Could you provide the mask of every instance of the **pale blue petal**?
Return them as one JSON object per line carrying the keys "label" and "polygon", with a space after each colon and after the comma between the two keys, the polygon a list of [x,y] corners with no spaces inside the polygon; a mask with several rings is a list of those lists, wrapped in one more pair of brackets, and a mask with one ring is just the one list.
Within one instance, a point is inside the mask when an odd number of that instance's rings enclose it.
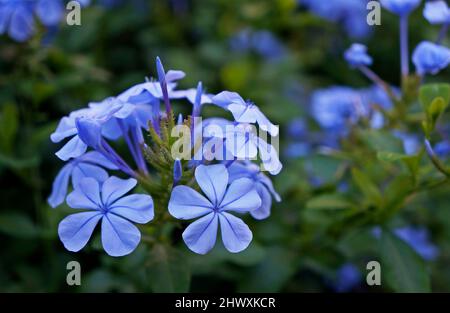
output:
{"label": "pale blue petal", "polygon": [[277,175],[281,170],[282,169],[282,165],[279,159],[277,150],[271,145],[267,143],[263,140],[260,138],[258,138],[258,144],[260,159],[264,166],[264,169],[273,175]]}
{"label": "pale blue petal", "polygon": [[102,168],[98,166],[89,164],[87,163],[79,163],[75,165],[74,166],[72,173],[72,185],[74,186],[78,185],[83,178],[87,177],[91,177],[100,182],[102,182],[106,180],[109,176],[107,172]]}
{"label": "pale blue petal", "polygon": [[281,197],[280,196],[275,190],[271,180],[267,176],[262,173],[261,173],[259,174],[258,175],[258,179],[260,182],[260,184],[264,185],[272,195],[274,197],[275,201],[279,202],[281,201]]}
{"label": "pale blue petal", "polygon": [[268,118],[258,109],[260,108],[255,107],[255,114],[256,120],[261,129],[267,132],[272,136],[277,136],[279,132],[279,127],[270,122]]}
{"label": "pale blue petal", "polygon": [[240,252],[247,248],[252,240],[252,233],[248,226],[240,219],[228,213],[223,212],[219,214],[222,240],[226,249],[230,252],[235,253]]}
{"label": "pale blue petal", "polygon": [[261,184],[256,184],[256,189],[261,199],[261,205],[258,209],[254,210],[253,209],[250,213],[255,219],[260,220],[268,218],[270,215],[272,202],[272,198],[270,192]]}
{"label": "pale blue petal", "polygon": [[147,223],[153,219],[154,215],[154,207],[152,197],[148,195],[140,194],[134,194],[121,198],[112,204],[109,208],[109,213],[113,213],[120,216],[137,223],[141,223],[142,224]]}
{"label": "pale blue petal", "polygon": [[76,126],[78,131],[78,135],[81,140],[87,145],[95,149],[101,146],[101,137],[102,139],[101,125],[98,121],[88,118],[76,118]]}
{"label": "pale blue petal", "polygon": [[216,241],[217,236],[218,222],[218,218],[216,213],[211,213],[207,215],[190,224],[185,230],[182,235],[184,241],[190,250],[196,253],[201,254],[205,254],[211,250],[214,246]]}
{"label": "pale blue petal", "polygon": [[230,104],[233,103],[239,104],[246,105],[244,100],[243,99],[239,94],[235,92],[224,91],[212,97],[212,103],[225,108]]}
{"label": "pale blue petal", "polygon": [[116,140],[120,138],[122,135],[122,131],[116,119],[113,118],[108,121],[102,125],[102,127],[101,131],[102,135],[108,139],[112,140]]}
{"label": "pale blue petal", "polygon": [[74,190],[68,195],[66,201],[68,205],[72,208],[81,209],[89,209],[98,210],[102,207],[102,203],[100,197],[100,193],[99,184],[94,178],[88,177],[82,179],[78,184],[74,186]]}
{"label": "pale blue petal", "polygon": [[11,16],[12,10],[13,9],[9,6],[2,5],[4,6],[0,6],[0,34],[1,34],[5,33],[9,24]]}
{"label": "pale blue petal", "polygon": [[21,6],[17,8],[12,13],[8,32],[11,38],[15,39],[17,41],[22,42],[30,38],[34,31],[34,19],[32,14],[29,9],[25,6]]}
{"label": "pale blue petal", "polygon": [[103,183],[102,188],[102,200],[105,205],[109,205],[122,196],[134,188],[137,184],[137,180],[133,178],[127,179],[122,179],[112,176]]}
{"label": "pale blue petal", "polygon": [[167,83],[179,80],[185,77],[185,73],[183,71],[177,70],[169,70],[165,75],[166,81]]}
{"label": "pale blue petal", "polygon": [[251,179],[247,178],[243,178],[236,180],[231,183],[220,206],[220,210],[223,211],[248,212],[254,210],[255,210],[261,206],[261,199],[255,189],[255,183]]}
{"label": "pale blue petal", "polygon": [[194,218],[205,215],[213,210],[213,206],[208,199],[203,196],[192,188],[185,186],[181,185],[175,187],[172,192],[168,207],[169,213],[176,218],[185,220]]}
{"label": "pale blue petal", "polygon": [[63,167],[57,175],[54,181],[52,186],[52,190],[51,194],[47,200],[51,207],[55,208],[56,207],[63,203],[66,196],[70,177],[73,167],[73,165],[69,163]]}
{"label": "pale blue petal", "polygon": [[52,142],[56,143],[68,137],[75,135],[77,132],[74,119],[72,118],[67,117],[63,117],[60,121],[55,132],[51,134],[50,138],[51,138]]}
{"label": "pale blue petal", "polygon": [[102,226],[101,235],[103,247],[109,256],[123,256],[129,254],[136,248],[140,241],[141,235],[137,227],[128,221],[120,217],[107,213],[102,220]]}
{"label": "pale blue petal", "polygon": [[102,153],[95,151],[90,151],[78,159],[84,163],[89,163],[94,164],[113,170],[117,170],[118,168],[117,166],[105,157]]}
{"label": "pale blue petal", "polygon": [[76,135],[63,146],[60,150],[55,153],[61,160],[66,161],[71,158],[76,158],[80,156],[84,153],[85,153],[87,149],[87,145]]}
{"label": "pale blue petal", "polygon": [[66,249],[73,252],[77,252],[85,246],[89,240],[99,220],[102,216],[102,214],[98,212],[84,212],[70,215],[63,219],[60,223],[58,229],[59,238],[63,243]]}
{"label": "pale blue petal", "polygon": [[444,0],[441,0],[437,1],[428,1],[425,3],[425,7],[423,13],[424,17],[432,24],[441,24],[450,23],[450,10],[447,4]]}
{"label": "pale blue petal", "polygon": [[221,164],[215,165],[201,165],[196,168],[195,173],[196,180],[199,186],[209,199],[213,205],[220,203],[225,193],[228,182],[228,172],[225,166]]}

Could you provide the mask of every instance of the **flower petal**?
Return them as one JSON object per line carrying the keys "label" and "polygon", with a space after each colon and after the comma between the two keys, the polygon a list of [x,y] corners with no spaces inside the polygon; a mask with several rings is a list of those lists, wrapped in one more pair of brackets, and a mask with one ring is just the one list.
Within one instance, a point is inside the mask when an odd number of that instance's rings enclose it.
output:
{"label": "flower petal", "polygon": [[55,153],[61,160],[66,161],[71,158],[75,158],[80,156],[84,153],[85,153],[87,149],[87,145],[76,135],[63,146],[60,150]]}
{"label": "flower petal", "polygon": [[112,176],[103,183],[102,188],[102,198],[103,204],[107,206],[112,204],[116,200],[128,192],[136,186],[137,180],[133,178],[127,179],[122,179]]}
{"label": "flower petal", "polygon": [[233,211],[242,213],[251,211],[255,210],[261,206],[261,199],[255,189],[255,183],[251,179],[245,178],[241,178],[236,180],[231,183],[220,206],[220,211]]}
{"label": "flower petal", "polygon": [[91,177],[95,179],[100,182],[102,182],[106,180],[109,176],[107,172],[102,168],[98,166],[85,163],[79,163],[74,166],[74,168],[72,172],[72,185],[74,186],[78,185],[81,180],[86,177]]}
{"label": "flower petal", "polygon": [[185,186],[181,185],[175,187],[172,192],[168,207],[169,213],[176,218],[185,220],[194,218],[205,215],[213,210],[213,206],[208,199],[203,196],[192,188]]}
{"label": "flower petal", "polygon": [[143,224],[148,222],[152,220],[154,216],[154,207],[152,197],[148,195],[140,194],[134,194],[119,199],[109,208],[109,212],[118,215],[134,222]]}
{"label": "flower petal", "polygon": [[100,197],[99,188],[99,183],[95,179],[90,177],[86,177],[81,180],[78,185],[74,186],[74,190],[68,195],[66,201],[68,205],[72,208],[81,209],[89,209],[98,210],[102,206]]}
{"label": "flower petal", "polygon": [[58,232],[60,239],[63,243],[66,249],[70,251],[76,252],[82,249],[86,245],[90,238],[99,220],[102,216],[102,214],[98,212],[84,212],[80,213],[72,214],[63,219],[60,223],[58,227]]}
{"label": "flower petal", "polygon": [[233,103],[245,105],[245,101],[243,99],[239,94],[235,92],[224,91],[214,96],[212,99],[213,104],[226,108],[229,104]]}
{"label": "flower petal", "polygon": [[227,213],[223,212],[219,214],[220,225],[221,227],[221,234],[223,242],[225,247],[229,252],[236,253],[246,249],[252,240],[252,233],[248,226],[239,218]]}
{"label": "flower petal", "polygon": [[60,121],[54,133],[51,134],[50,138],[52,142],[56,143],[68,137],[75,135],[77,132],[77,130],[75,126],[75,122],[73,118],[65,117],[63,117]]}
{"label": "flower petal", "polygon": [[257,192],[261,199],[261,206],[255,210],[252,210],[250,213],[255,219],[260,220],[265,219],[270,216],[272,202],[272,198],[270,192],[266,189],[264,185],[260,184],[256,184],[256,188]]}
{"label": "flower petal", "polygon": [[123,256],[132,252],[137,246],[141,239],[141,235],[137,227],[128,221],[120,217],[107,213],[102,221],[102,232],[101,230],[102,245],[109,256]]}
{"label": "flower petal", "polygon": [[58,24],[62,17],[64,13],[64,8],[63,4],[61,0],[40,0],[37,4],[35,9],[38,16],[42,22],[46,26],[52,26]]}
{"label": "flower petal", "polygon": [[52,188],[52,192],[47,201],[53,209],[63,203],[66,196],[68,187],[69,179],[73,169],[73,165],[69,163],[63,167],[57,175],[53,183]]}
{"label": "flower petal", "polygon": [[228,182],[228,172],[225,166],[221,164],[215,165],[208,165],[210,166],[201,165],[196,168],[195,173],[196,180],[199,186],[209,199],[213,205],[220,203],[225,193]]}
{"label": "flower petal", "polygon": [[185,230],[182,235],[185,242],[189,249],[196,253],[201,254],[205,254],[211,250],[214,246],[216,241],[218,224],[218,218],[216,213],[211,213],[207,215],[190,224]]}
{"label": "flower petal", "polygon": [[117,170],[119,168],[118,167],[105,157],[103,154],[96,151],[90,151],[78,159],[84,163],[89,163],[97,165],[113,170]]}
{"label": "flower petal", "polygon": [[10,18],[11,18],[8,32],[11,38],[15,39],[17,41],[22,42],[30,38],[35,31],[34,26],[34,19],[31,11],[26,5],[21,5],[15,9]]}

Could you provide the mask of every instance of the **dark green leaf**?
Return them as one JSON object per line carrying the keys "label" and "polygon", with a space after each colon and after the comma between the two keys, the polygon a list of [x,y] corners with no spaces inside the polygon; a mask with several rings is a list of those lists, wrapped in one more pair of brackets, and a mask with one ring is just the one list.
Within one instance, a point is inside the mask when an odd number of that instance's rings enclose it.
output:
{"label": "dark green leaf", "polygon": [[382,263],[381,265],[382,277],[391,288],[398,292],[430,292],[430,287],[429,275],[427,272],[424,262],[415,252],[412,248],[403,241],[394,235],[389,230],[384,229],[382,235],[380,243]]}

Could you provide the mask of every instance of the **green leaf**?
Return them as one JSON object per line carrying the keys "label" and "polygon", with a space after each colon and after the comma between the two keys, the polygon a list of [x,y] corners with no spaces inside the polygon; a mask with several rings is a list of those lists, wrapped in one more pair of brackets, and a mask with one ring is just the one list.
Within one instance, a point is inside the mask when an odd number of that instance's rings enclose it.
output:
{"label": "green leaf", "polygon": [[306,209],[321,210],[347,209],[355,206],[352,203],[339,194],[324,194],[313,198],[306,203]]}
{"label": "green leaf", "polygon": [[442,98],[445,104],[448,105],[450,98],[450,84],[444,83],[440,83],[436,84],[428,84],[424,85],[420,88],[419,95],[419,100],[425,112],[426,112],[433,101],[438,97]]}
{"label": "green leaf", "polygon": [[29,158],[25,159],[19,159],[14,157],[10,157],[2,154],[0,154],[0,165],[14,169],[19,170],[19,169],[28,168],[36,166],[39,162],[39,157],[37,156],[33,156]]}
{"label": "green leaf", "polygon": [[351,172],[352,172],[353,181],[355,182],[358,187],[367,198],[370,201],[375,205],[377,206],[381,206],[382,200],[382,196],[380,191],[378,188],[365,173],[356,168],[353,168]]}
{"label": "green leaf", "polygon": [[360,132],[363,139],[368,145],[371,148],[376,151],[386,151],[394,153],[403,153],[403,146],[402,141],[391,133],[386,131],[380,130],[368,130]]}
{"label": "green leaf", "polygon": [[445,111],[449,103],[450,99],[450,84],[428,84],[421,87],[419,95],[419,99],[421,103],[423,109],[426,115],[426,120],[424,121],[422,126],[427,137],[429,137],[431,133],[434,129],[439,118]]}
{"label": "green leaf", "polygon": [[404,242],[389,231],[384,229],[380,240],[381,250],[381,258],[382,262],[381,267],[383,281],[385,280],[387,284],[397,292],[430,292],[430,280],[424,262],[411,247]]}
{"label": "green leaf", "polygon": [[33,238],[38,235],[38,229],[36,225],[31,221],[29,217],[21,214],[11,212],[5,213],[0,214],[0,231],[8,235],[19,238],[26,239]]}
{"label": "green leaf", "polygon": [[408,155],[399,153],[384,151],[380,151],[378,152],[377,153],[377,158],[382,161],[391,162],[401,161],[402,162],[406,165],[409,170],[414,177],[416,176],[419,168],[419,164],[422,156],[422,152],[415,155]]}
{"label": "green leaf", "polygon": [[4,105],[0,114],[0,149],[4,152],[10,152],[17,133],[18,127],[18,111],[15,105],[11,103],[8,103]]}
{"label": "green leaf", "polygon": [[190,281],[190,269],[185,257],[181,252],[171,247],[160,244],[156,244],[150,252],[149,261],[146,265],[147,267],[147,272],[148,280],[153,291],[156,292],[185,292],[189,291]]}

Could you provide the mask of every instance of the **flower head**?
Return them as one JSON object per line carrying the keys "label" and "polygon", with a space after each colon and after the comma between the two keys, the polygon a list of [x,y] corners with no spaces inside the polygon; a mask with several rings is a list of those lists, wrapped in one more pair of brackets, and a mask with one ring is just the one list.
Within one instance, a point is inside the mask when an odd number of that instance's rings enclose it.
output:
{"label": "flower head", "polygon": [[412,60],[416,67],[417,74],[423,75],[428,73],[433,74],[437,74],[441,70],[447,67],[450,62],[450,49],[441,45],[436,44],[428,41],[422,41],[416,48],[413,53]]}
{"label": "flower head", "polygon": [[350,48],[345,51],[344,56],[345,60],[353,67],[366,66],[368,66],[372,64],[372,59],[367,53],[367,48],[365,45],[357,43],[353,43]]}
{"label": "flower head", "polygon": [[447,1],[440,0],[438,1],[429,1],[425,3],[425,5],[423,13],[424,17],[428,20],[429,23],[434,24],[446,24],[450,23],[450,10],[446,2]]}
{"label": "flower head", "polygon": [[357,121],[359,117],[365,114],[365,108],[362,106],[360,94],[355,90],[347,87],[336,86],[315,91],[311,98],[312,106],[312,115],[321,126],[326,129],[345,130],[345,125],[348,123],[353,123]]}
{"label": "flower head", "polygon": [[71,214],[61,221],[58,228],[58,234],[66,249],[75,252],[81,250],[88,242],[98,222],[102,220],[101,232],[102,246],[110,256],[123,256],[132,252],[139,243],[141,236],[140,232],[130,221],[143,224],[152,220],[154,216],[153,201],[149,195],[135,194],[123,197],[128,192],[136,186],[137,181],[133,178],[125,180],[112,176],[101,183],[90,177],[84,178],[74,187],[74,191],[69,194],[66,201],[71,208],[88,210],[81,213]]}
{"label": "flower head", "polygon": [[185,220],[199,218],[185,229],[182,236],[187,246],[194,252],[204,255],[214,247],[216,240],[219,223],[223,242],[227,250],[234,253],[244,250],[250,243],[252,239],[252,233],[248,227],[241,219],[234,216],[228,212],[246,213],[258,209],[261,205],[261,200],[251,179],[241,178],[234,181],[229,185],[229,174],[224,164],[206,166],[202,165],[198,166],[195,172],[195,179],[206,197],[189,187],[181,185],[173,189],[169,203],[169,213],[176,218]]}
{"label": "flower head", "polygon": [[420,4],[421,0],[380,0],[382,6],[391,12],[400,16],[404,16],[407,15],[413,11]]}

